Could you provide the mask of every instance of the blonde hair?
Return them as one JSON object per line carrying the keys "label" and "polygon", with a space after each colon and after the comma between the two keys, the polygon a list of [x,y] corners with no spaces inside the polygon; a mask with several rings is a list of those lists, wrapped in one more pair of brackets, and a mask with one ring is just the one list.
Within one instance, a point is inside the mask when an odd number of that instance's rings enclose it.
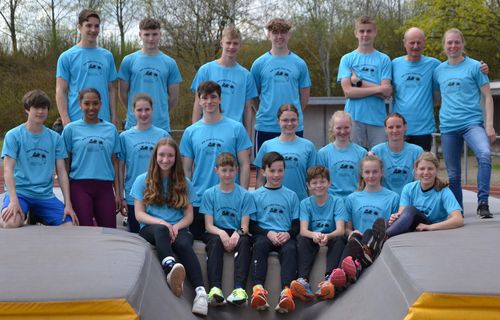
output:
{"label": "blonde hair", "polygon": [[[439,168],[440,164],[439,161],[433,153],[429,152],[423,152],[415,162],[414,166],[415,170],[415,172],[418,166],[421,161],[427,161],[432,163],[436,168],[436,173]],[[442,190],[444,188],[448,186],[448,182],[446,181],[441,180],[436,174],[434,185],[433,184],[434,189],[438,192]]]}
{"label": "blonde hair", "polygon": [[359,164],[360,168],[360,173],[358,185],[358,191],[362,191],[366,186],[366,182],[364,180],[362,176],[363,168],[364,163],[372,161],[379,163],[380,169],[383,173],[383,162],[378,156],[371,154],[367,154],[366,156],[361,159]]}
{"label": "blonde hair", "polygon": [[[169,207],[178,209],[183,208],[189,204],[188,189],[181,160],[180,152],[177,143],[171,138],[163,138],[158,141],[153,150],[149,164],[146,180],[146,187],[144,193],[144,197],[143,201],[145,205],[153,204],[156,205],[161,206],[166,204]],[[159,147],[166,145],[172,147],[175,152],[175,162],[170,170],[168,178],[168,190],[163,190],[163,185],[161,173],[161,169],[158,164],[157,159],[158,151]]]}
{"label": "blonde hair", "polygon": [[335,119],[340,118],[348,118],[352,128],[352,119],[351,115],[347,112],[342,110],[339,110],[335,112],[330,119],[329,124],[329,133],[328,131],[329,138],[331,142],[335,141],[335,137],[333,133],[333,131],[335,123]]}
{"label": "blonde hair", "polygon": [[241,42],[241,33],[238,28],[237,28],[233,25],[229,25],[228,27],[224,28],[221,35],[221,40],[222,38],[233,39],[239,39]]}

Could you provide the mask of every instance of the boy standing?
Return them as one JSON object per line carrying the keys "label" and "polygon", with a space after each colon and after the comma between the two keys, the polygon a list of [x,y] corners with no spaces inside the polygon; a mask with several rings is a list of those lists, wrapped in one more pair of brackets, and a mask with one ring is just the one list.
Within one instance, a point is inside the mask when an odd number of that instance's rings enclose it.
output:
{"label": "boy standing", "polygon": [[279,107],[284,104],[292,104],[297,107],[299,114],[299,125],[297,129],[297,135],[303,137],[303,111],[306,107],[308,103],[310,93],[311,81],[306,63],[298,56],[288,49],[288,42],[291,35],[290,30],[292,25],[287,21],[280,18],[276,18],[269,21],[266,27],[268,32],[267,35],[272,45],[271,50],[265,53],[255,60],[251,68],[251,72],[254,77],[259,95],[259,107],[256,115],[255,132],[255,155],[263,142],[280,135],[280,128],[276,119],[276,115]]}
{"label": "boy standing", "polygon": [[86,88],[96,88],[101,95],[102,107],[99,113],[99,118],[116,124],[116,89],[114,81],[118,78],[113,56],[110,51],[103,48],[97,47],[97,39],[100,29],[100,17],[94,10],[85,9],[80,12],[78,19],[78,28],[81,38],[79,42],[74,46],[61,54],[57,62],[56,83],[56,99],[57,107],[64,127],[70,122],[78,120],[82,118],[82,114],[78,100],[78,94],[81,89]]}
{"label": "boy standing", "polygon": [[238,167],[236,160],[230,153],[224,152],[218,155],[215,170],[221,182],[205,191],[202,198],[200,213],[205,214],[205,223],[207,232],[204,236],[207,254],[207,268],[210,290],[208,297],[208,304],[216,306],[224,304],[225,300],[221,289],[222,279],[223,256],[224,252],[234,252],[234,289],[227,299],[230,303],[240,306],[246,305],[248,297],[245,290],[250,262],[250,244],[248,235],[249,223],[249,215],[255,214],[256,210],[253,199],[249,192],[234,182]]}
{"label": "boy standing", "polygon": [[247,190],[250,176],[249,154],[248,150],[252,145],[250,140],[242,124],[223,116],[220,111],[221,97],[221,87],[213,81],[205,81],[198,87],[197,92],[203,112],[203,117],[185,130],[180,142],[180,151],[182,155],[183,166],[186,177],[192,180],[194,190],[197,196],[193,203],[194,217],[190,230],[196,240],[200,240],[205,232],[204,217],[199,212],[202,196],[205,191],[218,183],[218,178],[213,169],[216,165],[217,156],[223,152],[228,152],[238,159],[240,185]]}
{"label": "boy standing", "polygon": [[220,42],[222,53],[220,58],[201,66],[192,82],[191,89],[195,94],[195,99],[193,109],[192,122],[194,123],[201,118],[202,112],[196,90],[203,81],[211,80],[217,82],[222,88],[222,102],[221,106],[223,115],[234,120],[242,123],[245,127],[250,137],[252,132],[254,100],[258,95],[254,80],[251,74],[248,70],[237,63],[237,55],[241,47],[241,33],[235,26],[229,26],[224,29],[222,33],[222,38]]}
{"label": "boy standing", "polygon": [[127,107],[127,117],[125,125],[125,130],[133,127],[137,122],[133,110],[133,97],[139,93],[147,93],[152,97],[153,103],[153,125],[169,132],[171,131],[169,113],[177,105],[179,94],[179,84],[182,80],[180,72],[175,60],[160,51],[159,46],[161,36],[160,25],[159,21],[151,18],[144,18],[139,25],[139,36],[142,42],[142,49],[126,56],[124,58],[120,67],[119,76],[120,100],[123,105]]}
{"label": "boy standing", "polygon": [[257,209],[256,213],[250,216],[250,231],[254,235],[252,261],[253,291],[251,301],[252,308],[259,310],[266,310],[269,306],[267,300],[267,292],[263,287],[267,272],[267,264],[269,252],[278,251],[281,268],[281,285],[283,289],[280,295],[279,302],[275,309],[278,313],[288,313],[295,310],[295,305],[289,285],[296,276],[297,270],[297,254],[295,237],[299,231],[299,199],[295,192],[282,185],[285,167],[285,158],[277,152],[270,152],[264,155],[261,168],[266,179],[266,184],[255,191],[253,195]]}
{"label": "boy standing", "polygon": [[[374,18],[363,16],[355,21],[355,35],[358,40],[358,45],[357,49],[345,55],[341,58],[337,80],[341,85],[347,99],[345,110],[350,113],[353,119],[352,134],[352,141],[368,150],[375,145],[385,141],[384,122],[386,115],[385,98],[391,96],[392,92],[391,79],[391,62],[388,56],[374,49],[374,42],[377,31]],[[355,80],[355,84],[350,81],[353,75]]]}
{"label": "boy standing", "polygon": [[[48,225],[78,225],[78,220],[71,204],[69,189],[69,182],[64,160],[68,156],[61,136],[55,132],[45,127],[44,122],[47,117],[50,105],[50,98],[42,90],[34,90],[25,94],[23,98],[24,109],[28,116],[26,122],[8,131],[4,141],[1,156],[4,162],[5,187],[6,195],[3,202],[0,219],[0,228],[15,228],[23,225],[28,212],[37,220]],[[53,192],[53,183],[52,176],[55,166],[65,203],[64,204],[56,198]]]}
{"label": "boy standing", "polygon": [[[345,244],[344,234],[345,230],[345,222],[349,220],[343,204],[343,199],[339,197],[331,195],[328,192],[330,185],[330,174],[328,169],[322,166],[315,166],[308,169],[307,174],[307,186],[309,191],[312,196],[301,201],[300,208],[300,237],[298,241],[298,274],[299,278],[291,282],[291,289],[294,296],[304,301],[312,299],[315,294],[318,298],[325,299],[333,299],[335,291],[333,286],[329,279],[332,270],[338,266]],[[328,246],[325,280],[319,283],[317,292],[314,294],[308,281],[315,257],[320,247]]]}

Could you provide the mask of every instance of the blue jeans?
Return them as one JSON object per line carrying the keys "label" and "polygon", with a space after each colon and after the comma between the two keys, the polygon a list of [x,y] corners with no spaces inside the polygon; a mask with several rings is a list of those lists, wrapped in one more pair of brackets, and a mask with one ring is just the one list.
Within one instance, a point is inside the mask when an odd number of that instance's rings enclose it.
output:
{"label": "blue jeans", "polygon": [[478,192],[478,203],[488,203],[488,199],[490,190],[491,168],[491,161],[489,140],[483,127],[479,125],[472,125],[463,129],[454,132],[444,133],[441,136],[441,145],[447,169],[450,185],[448,185],[463,209],[463,198],[461,184],[461,157],[464,140],[476,157],[478,164],[477,182]]}
{"label": "blue jeans", "polygon": [[407,205],[403,210],[399,218],[386,230],[386,236],[391,237],[404,233],[411,232],[415,231],[417,226],[421,223],[427,224],[431,224],[431,223],[424,214],[420,212],[417,208],[411,205]]}

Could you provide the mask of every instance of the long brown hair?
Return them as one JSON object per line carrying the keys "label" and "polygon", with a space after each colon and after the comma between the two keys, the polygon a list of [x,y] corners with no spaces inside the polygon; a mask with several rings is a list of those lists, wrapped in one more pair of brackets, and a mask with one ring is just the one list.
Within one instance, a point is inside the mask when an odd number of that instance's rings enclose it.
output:
{"label": "long brown hair", "polygon": [[[366,183],[363,178],[362,175],[364,162],[373,161],[378,162],[381,171],[383,172],[383,166],[384,168],[383,161],[377,156],[372,154],[368,154],[360,160],[359,164],[360,168],[360,172],[358,186],[358,191],[362,191],[366,187]],[[383,175],[382,178],[383,180]],[[382,184],[382,179],[381,182]]]}
{"label": "long brown hair", "polygon": [[[144,204],[147,205],[152,204],[161,206],[165,204],[170,207],[179,209],[189,205],[188,189],[182,165],[180,153],[177,143],[171,138],[162,138],[157,143],[154,148],[149,164],[146,180],[146,186],[144,194]],[[157,157],[159,147],[166,145],[172,147],[175,152],[175,162],[170,170],[168,178],[168,190],[163,190],[163,186],[161,173],[161,169],[158,164]]]}
{"label": "long brown hair", "polygon": [[429,152],[423,152],[415,162],[414,167],[416,172],[418,165],[421,161],[427,161],[432,163],[436,168],[436,174],[435,181],[433,186],[436,191],[438,192],[442,190],[444,188],[448,186],[448,182],[440,179],[437,174],[438,169],[440,164],[438,159],[437,159],[433,153]]}

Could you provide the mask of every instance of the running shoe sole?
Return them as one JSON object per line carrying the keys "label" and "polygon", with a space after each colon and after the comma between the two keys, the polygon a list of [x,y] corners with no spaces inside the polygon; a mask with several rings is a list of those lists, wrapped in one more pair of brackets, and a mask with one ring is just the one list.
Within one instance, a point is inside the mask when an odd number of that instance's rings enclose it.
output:
{"label": "running shoe sole", "polygon": [[183,291],[183,285],[185,278],[186,274],[185,269],[183,265],[179,263],[175,263],[168,275],[167,276],[167,283],[171,289],[171,290],[175,296],[179,297],[182,295]]}

